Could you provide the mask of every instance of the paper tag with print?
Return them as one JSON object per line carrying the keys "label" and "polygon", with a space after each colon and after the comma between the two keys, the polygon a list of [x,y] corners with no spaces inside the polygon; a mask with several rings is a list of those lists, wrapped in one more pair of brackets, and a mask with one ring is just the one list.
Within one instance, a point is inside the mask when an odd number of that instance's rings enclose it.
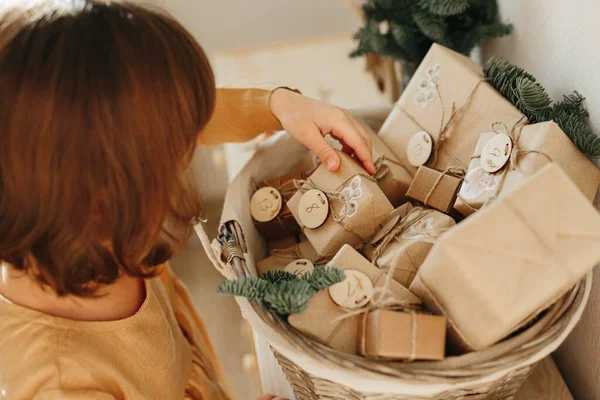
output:
{"label": "paper tag with print", "polygon": [[512,141],[510,137],[504,133],[500,133],[490,138],[484,147],[481,154],[481,166],[484,171],[491,173],[497,172],[505,166],[510,157],[512,149]]}
{"label": "paper tag with print", "polygon": [[410,164],[415,167],[421,166],[427,163],[432,153],[433,147],[433,139],[426,131],[421,131],[414,134],[409,140],[406,151],[407,158]]}
{"label": "paper tag with print", "polygon": [[346,276],[345,280],[329,287],[329,293],[332,300],[339,306],[349,309],[354,309],[362,307],[369,303],[373,295],[373,285],[369,278],[362,272],[355,270],[345,270],[344,272]]}
{"label": "paper tag with print", "polygon": [[495,191],[500,181],[500,177],[496,174],[492,174],[485,171],[480,167],[476,167],[468,172],[465,177],[459,193],[462,198],[466,200],[472,200],[477,198],[486,191]]}
{"label": "paper tag with print", "polygon": [[262,222],[268,222],[276,218],[280,211],[283,205],[282,197],[279,191],[273,187],[267,186],[259,189],[254,193],[250,201],[250,209],[252,217],[257,221]]}
{"label": "paper tag with print", "polygon": [[284,271],[291,273],[299,277],[301,277],[306,274],[314,270],[314,264],[310,260],[304,259],[298,259],[288,264],[284,269]]}
{"label": "paper tag with print", "polygon": [[435,65],[427,69],[424,76],[419,83],[419,88],[414,97],[414,103],[421,106],[424,108],[437,97],[437,87],[441,81],[440,76],[441,64],[435,64]]}
{"label": "paper tag with print", "polygon": [[383,226],[373,238],[371,242],[374,245],[380,242],[397,224],[400,221],[401,217],[400,215],[395,215],[384,224]]}
{"label": "paper tag with print", "polygon": [[299,202],[298,211],[299,217],[303,225],[312,229],[317,228],[325,223],[329,213],[329,201],[325,193],[317,189],[312,189],[303,194]]}

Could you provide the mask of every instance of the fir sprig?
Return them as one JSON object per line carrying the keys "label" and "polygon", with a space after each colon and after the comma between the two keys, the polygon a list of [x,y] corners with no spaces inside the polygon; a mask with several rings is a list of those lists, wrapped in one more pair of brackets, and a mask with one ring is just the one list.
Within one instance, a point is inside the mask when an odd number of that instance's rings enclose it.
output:
{"label": "fir sprig", "polygon": [[[399,60],[413,67],[420,63],[433,43],[436,42],[468,56],[475,46],[479,45],[487,38],[504,36],[512,32],[512,25],[501,23],[498,16],[496,0],[367,0],[362,8],[365,18],[365,23],[354,36],[357,46],[350,56],[355,57],[370,53],[376,53]],[[390,28],[382,31],[379,25],[385,21]]]}
{"label": "fir sprig", "polygon": [[262,301],[272,312],[282,315],[303,312],[306,308],[310,300],[316,292],[325,289],[334,284],[341,282],[346,278],[343,271],[329,267],[317,267],[312,271],[301,278],[286,271],[268,271],[259,278],[254,277],[225,281],[220,284],[217,290],[219,294],[245,297],[249,299]]}
{"label": "fir sprig", "polygon": [[532,123],[536,123],[548,121],[554,121],[582,152],[592,157],[600,157],[600,137],[592,129],[589,119],[589,113],[583,103],[585,98],[575,90],[572,94],[564,95],[562,101],[553,103],[546,89],[530,74],[521,68],[501,58],[493,58],[487,62],[484,68],[484,74],[490,84],[519,109],[528,119]]}

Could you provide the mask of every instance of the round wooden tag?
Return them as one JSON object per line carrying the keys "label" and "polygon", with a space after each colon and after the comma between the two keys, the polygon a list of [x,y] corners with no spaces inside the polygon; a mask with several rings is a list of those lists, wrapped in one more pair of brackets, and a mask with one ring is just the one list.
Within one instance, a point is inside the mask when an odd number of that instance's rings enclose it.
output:
{"label": "round wooden tag", "polygon": [[267,222],[275,219],[281,210],[283,203],[281,194],[277,189],[267,186],[259,189],[254,193],[250,201],[250,208],[252,217],[259,222]]}
{"label": "round wooden tag", "polygon": [[485,145],[481,154],[481,166],[484,171],[491,173],[497,172],[505,166],[510,157],[512,149],[512,141],[510,137],[502,132],[492,137]]}
{"label": "round wooden tag", "polygon": [[332,300],[339,306],[349,309],[354,309],[362,307],[369,303],[373,295],[373,285],[369,278],[362,272],[355,270],[344,270],[346,276],[345,280],[329,287],[329,293]]}
{"label": "round wooden tag", "polygon": [[432,137],[426,131],[421,131],[414,134],[410,139],[407,146],[406,152],[407,158],[410,164],[415,167],[418,167],[425,164],[429,159],[433,150],[433,141]]}
{"label": "round wooden tag", "polygon": [[325,193],[317,189],[311,189],[304,194],[299,201],[298,212],[299,217],[303,225],[309,228],[317,228],[325,223],[329,213],[329,201]]}
{"label": "round wooden tag", "polygon": [[382,240],[396,225],[399,221],[400,221],[401,217],[400,215],[395,215],[388,221],[385,224],[373,238],[371,242],[371,244],[375,244]]}
{"label": "round wooden tag", "polygon": [[310,260],[304,259],[298,259],[288,264],[284,269],[284,271],[289,272],[300,277],[314,270],[314,264]]}

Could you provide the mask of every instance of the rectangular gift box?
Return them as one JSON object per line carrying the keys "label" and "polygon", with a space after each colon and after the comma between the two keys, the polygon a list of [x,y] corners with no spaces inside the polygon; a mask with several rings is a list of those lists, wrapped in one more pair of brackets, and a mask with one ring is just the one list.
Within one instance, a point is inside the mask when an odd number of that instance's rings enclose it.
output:
{"label": "rectangular gift box", "polygon": [[[394,266],[394,280],[407,287],[411,284],[420,266],[426,258],[429,252],[440,235],[455,225],[455,221],[449,216],[435,210],[421,207],[414,207],[410,203],[406,203],[394,211],[394,214],[400,216],[399,220],[391,226],[384,226],[384,231],[374,237],[375,241],[364,248],[364,252],[367,258],[386,273]],[[379,248],[390,233],[394,235],[393,239],[383,250]],[[401,228],[400,232],[392,232],[397,228]],[[376,250],[381,253],[377,255]]]}
{"label": "rectangular gift box", "polygon": [[365,123],[359,120],[364,129],[372,140],[373,158],[377,171],[375,177],[380,188],[394,207],[397,207],[405,201],[407,191],[412,180],[412,176],[400,162],[394,154],[377,134]]}
{"label": "rectangular gift box", "polygon": [[[430,157],[427,166],[441,170],[451,166],[467,168],[480,133],[489,131],[492,123],[502,121],[511,127],[524,116],[506,99],[484,80],[481,67],[468,58],[438,44],[433,44],[389,116],[379,131],[379,135],[411,174],[416,174],[416,167],[410,164],[407,157],[408,142],[415,133],[425,131],[432,136],[434,143],[438,141],[441,127],[445,127],[452,116],[452,111],[455,106],[457,114],[445,132],[447,137],[440,147],[437,157]],[[434,166],[432,158],[436,158]]]}
{"label": "rectangular gift box", "polygon": [[446,321],[444,317],[412,312],[405,312],[386,310],[377,310],[365,316],[361,317],[359,321],[358,350],[361,355],[377,358],[403,360],[444,360],[446,341]]}
{"label": "rectangular gift box", "polygon": [[[331,209],[324,223],[316,228],[310,228],[303,226],[300,216],[299,204],[303,194],[302,189],[295,193],[287,204],[291,212],[302,228],[304,233],[320,255],[325,256],[333,256],[345,244],[349,244],[353,247],[360,247],[375,231],[380,223],[394,209],[391,204],[372,177],[353,158],[341,152],[338,152],[342,163],[336,172],[331,172],[323,165],[319,166],[313,174],[307,179],[307,183],[303,187],[304,191],[314,188],[321,190],[327,195]],[[334,216],[340,218],[339,222],[335,220]],[[347,201],[341,201],[344,195]]]}
{"label": "rectangular gift box", "polygon": [[460,223],[438,241],[421,267],[410,287],[424,302],[430,310],[447,317],[450,325],[449,335],[456,346],[465,350],[481,350],[501,340],[528,322],[562,296],[600,261],[600,215],[558,164],[552,163],[540,170],[516,190]]}
{"label": "rectangular gift box", "polygon": [[268,241],[268,247],[269,255],[273,255],[273,253],[276,253],[282,250],[287,249],[296,245],[301,241],[297,240],[298,236],[290,236],[281,238]]}
{"label": "rectangular gift box", "polygon": [[431,207],[444,213],[448,213],[452,211],[459,190],[463,182],[463,178],[455,175],[453,173],[440,171],[423,166],[421,166],[417,171],[413,181],[408,190],[407,197],[411,198],[425,204],[426,206]]}
{"label": "rectangular gift box", "polygon": [[[480,156],[486,143],[495,133],[481,133],[476,147],[464,182],[454,206],[456,210],[465,216],[471,215],[495,195],[502,196],[509,193],[526,181],[528,177],[551,161],[561,166],[566,173],[589,200],[593,200],[600,182],[600,171],[571,141],[555,122],[544,122],[523,127],[518,137],[517,147],[512,150],[519,152],[516,166],[509,165],[505,166],[508,170],[495,173],[488,173],[482,169]],[[497,193],[498,186],[503,179],[501,190]]]}
{"label": "rectangular gift box", "polygon": [[[306,240],[285,249],[276,249],[272,251],[270,256],[256,263],[257,274],[260,275],[268,271],[283,270],[287,265],[296,260],[301,259],[306,259],[316,264],[320,258],[313,246]],[[326,260],[322,260],[324,264]]]}
{"label": "rectangular gift box", "polygon": [[[353,354],[357,354],[358,322],[358,317],[354,316],[342,319],[337,319],[348,312],[336,304],[330,297],[327,289],[318,293],[310,300],[308,308],[304,312],[290,315],[287,320],[292,326],[307,336],[312,338],[337,350]],[[345,245],[327,265],[343,270],[356,270],[365,274],[371,281],[375,288],[385,285],[385,274],[373,265],[349,245]],[[392,296],[398,300],[403,300],[413,304],[421,304],[420,299],[400,284],[392,280],[389,284],[388,289]]]}

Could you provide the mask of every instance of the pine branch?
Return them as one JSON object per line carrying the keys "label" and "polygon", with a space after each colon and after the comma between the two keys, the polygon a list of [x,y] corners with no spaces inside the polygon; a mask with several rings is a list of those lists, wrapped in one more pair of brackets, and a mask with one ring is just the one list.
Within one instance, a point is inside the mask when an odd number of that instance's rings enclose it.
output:
{"label": "pine branch", "polygon": [[296,275],[286,271],[280,270],[276,270],[272,271],[268,271],[261,275],[261,278],[269,282],[274,285],[277,285],[282,282],[287,281],[294,281],[300,279]]}
{"label": "pine branch", "polygon": [[413,20],[425,36],[432,40],[444,44],[446,41],[446,25],[442,17],[432,14],[424,9],[415,9],[413,12]]}
{"label": "pine branch", "polygon": [[330,267],[317,267],[309,274],[304,275],[302,279],[308,282],[315,291],[319,291],[327,288],[337,283],[342,282],[345,278],[345,273],[338,269]]}
{"label": "pine branch", "polygon": [[521,76],[516,79],[515,95],[517,99],[516,107],[524,113],[533,122],[543,121],[547,116],[552,101],[544,88],[538,83],[525,76]]}
{"label": "pine branch", "polygon": [[253,300],[262,300],[267,291],[272,285],[268,282],[262,279],[253,277],[234,280],[228,280],[223,282],[218,286],[217,293],[223,295],[230,295],[244,297]]}
{"label": "pine branch", "polygon": [[281,315],[285,315],[303,312],[307,307],[310,300],[316,292],[308,282],[302,279],[293,281],[283,281],[275,287],[271,286],[264,296],[264,301],[271,311]]}
{"label": "pine branch", "polygon": [[456,15],[464,12],[469,6],[468,0],[420,0],[418,2],[420,6],[428,10],[430,13],[441,16],[445,16]]}

